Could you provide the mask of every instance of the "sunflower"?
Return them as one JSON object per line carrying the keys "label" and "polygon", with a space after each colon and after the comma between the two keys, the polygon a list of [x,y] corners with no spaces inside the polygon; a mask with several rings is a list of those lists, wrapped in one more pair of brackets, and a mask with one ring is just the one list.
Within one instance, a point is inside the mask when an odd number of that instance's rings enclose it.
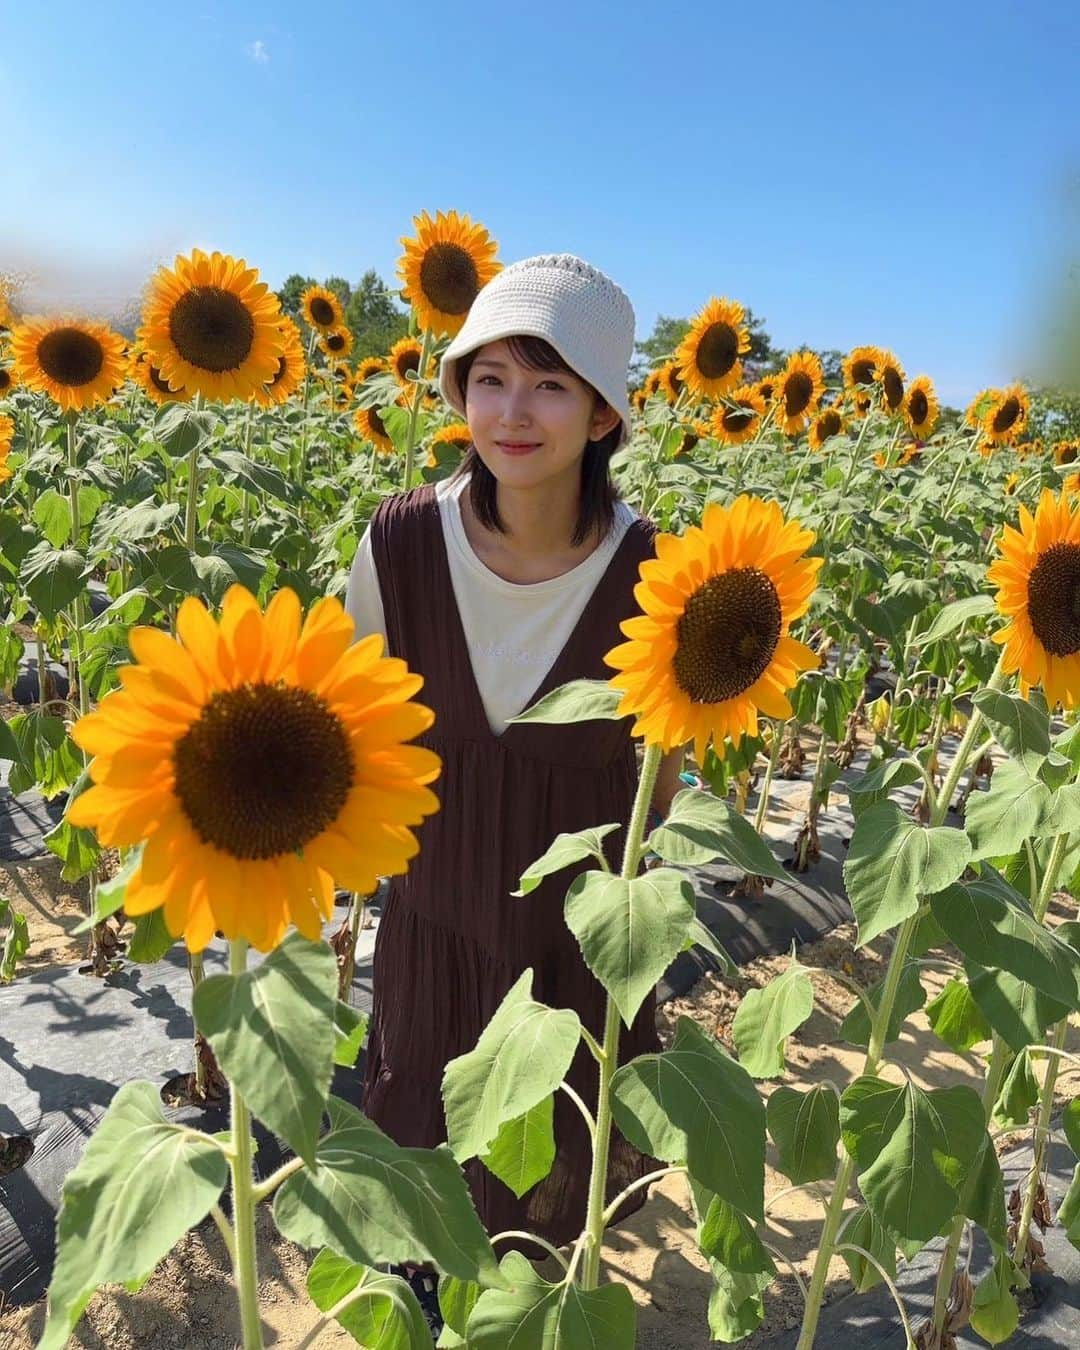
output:
{"label": "sunflower", "polygon": [[354,396],[354,389],[351,381],[345,381],[334,386],[331,392],[331,403],[336,410],[343,411],[347,410],[351,407]]}
{"label": "sunflower", "polygon": [[1080,455],[1080,441],[1072,440],[1056,442],[1053,449],[1053,458],[1056,465],[1068,465],[1074,463]]}
{"label": "sunflower", "polygon": [[1015,491],[1020,479],[1019,472],[1014,472],[1007,475],[1003,485],[1003,491],[1005,495],[1014,495]]}
{"label": "sunflower", "polygon": [[1041,438],[1036,438],[1019,443],[1014,447],[1019,459],[1022,461],[1030,457],[1043,456],[1045,449],[1044,444]]}
{"label": "sunflower", "polygon": [[898,462],[898,467],[904,467],[918,460],[921,456],[924,444],[920,441],[914,441],[902,447],[901,453]]}
{"label": "sunflower", "polygon": [[1080,492],[1080,473],[1072,473],[1064,478],[1062,482],[1062,490],[1064,494]]}
{"label": "sunflower", "polygon": [[763,400],[767,409],[774,400],[779,382],[779,377],[775,375],[767,375],[758,380],[753,387]]}
{"label": "sunflower", "polygon": [[1030,408],[1029,398],[1022,386],[1015,384],[1004,390],[995,391],[995,397],[982,418],[981,426],[986,440],[993,446],[1009,445],[1016,441],[1025,427]]}
{"label": "sunflower", "polygon": [[459,421],[448,424],[440,429],[432,436],[431,443],[433,447],[437,445],[446,445],[463,453],[472,445],[472,437],[467,422]]}
{"label": "sunflower", "polygon": [[913,380],[902,401],[902,410],[904,418],[913,436],[925,440],[930,436],[938,420],[940,407],[932,382],[928,376],[920,375]]}
{"label": "sunflower", "polygon": [[360,407],[353,413],[353,425],[358,435],[372,444],[379,454],[388,455],[394,452],[394,444],[386,429],[378,408],[374,407]]}
{"label": "sunflower", "polygon": [[340,298],[332,291],[322,286],[312,285],[303,292],[300,303],[301,316],[309,326],[321,332],[326,333],[344,326],[344,316]]}
{"label": "sunflower", "polygon": [[14,329],[12,337],[13,379],[31,389],[48,394],[64,412],[80,411],[104,403],[123,384],[125,377],[124,338],[103,325],[76,318],[29,319]]}
{"label": "sunflower", "polygon": [[343,326],[334,328],[324,333],[319,340],[319,347],[327,358],[331,360],[348,356],[352,349],[354,340],[353,332],[347,327]]}
{"label": "sunflower", "polygon": [[646,401],[650,397],[660,392],[662,379],[661,368],[658,367],[648,372],[643,383],[642,392]]}
{"label": "sunflower", "polygon": [[14,372],[10,366],[0,365],[0,398],[6,398],[13,390],[17,384],[15,377]]}
{"label": "sunflower", "polygon": [[854,347],[842,361],[842,375],[844,388],[850,391],[865,390],[872,386],[885,362],[886,354],[880,347],[872,345]]}
{"label": "sunflower", "polygon": [[684,382],[679,372],[677,363],[673,361],[668,361],[661,366],[658,373],[659,377],[658,388],[669,404],[675,404],[684,386]]}
{"label": "sunflower", "polygon": [[777,503],[742,494],[729,506],[707,505],[700,527],[690,527],[683,536],[656,535],[656,558],[643,562],[634,595],[644,612],[621,623],[621,631],[629,640],[606,654],[605,662],[618,672],[609,682],[624,694],[617,713],[637,717],[631,733],[670,750],[693,738],[698,765],[703,763],[708,742],[756,734],[758,713],[781,719],[792,716],[786,692],[794,686],[801,670],[819,667],[818,655],[788,635],[789,624],[807,611],[822,561],[802,556],[816,537],[796,521],[785,521]]}
{"label": "sunflower", "polygon": [[765,401],[755,386],[742,386],[723,398],[712,417],[711,432],[720,443],[733,446],[752,439],[757,435],[766,409]]}
{"label": "sunflower", "polygon": [[818,413],[812,421],[809,436],[809,442],[812,449],[816,451],[822,450],[827,440],[842,433],[844,429],[844,422],[840,410],[834,406],[829,406]]}
{"label": "sunflower", "polygon": [[196,248],[188,259],[178,255],[172,269],[162,267],[151,281],[138,338],[170,387],[215,400],[248,400],[275,376],[284,347],[278,298],[244,261],[218,252],[208,255]]}
{"label": "sunflower", "polygon": [[160,372],[151,362],[146,352],[137,350],[130,356],[128,367],[129,376],[154,403],[161,405],[172,402],[184,402],[188,400],[188,396],[182,388],[173,390],[162,377]]}
{"label": "sunflower", "polygon": [[415,387],[415,381],[410,379],[409,375],[416,375],[419,370],[422,348],[420,343],[414,338],[406,337],[394,344],[389,354],[388,363],[398,382],[406,391],[411,392]]}
{"label": "sunflower", "polygon": [[1022,696],[1033,686],[1041,683],[1049,703],[1073,707],[1080,701],[1080,500],[1067,491],[1058,496],[1044,488],[1034,516],[1021,502],[1019,509],[1020,530],[1005,525],[998,547],[999,556],[987,571],[987,582],[997,587],[996,607],[1010,622],[992,636],[994,641],[1004,645],[1004,672],[1019,672]]}
{"label": "sunflower", "polygon": [[334,882],[363,894],[374,890],[379,876],[404,873],[419,847],[411,829],[439,807],[428,785],[440,774],[440,761],[432,751],[405,743],[434,724],[431,709],[409,701],[424,682],[400,660],[383,658],[380,634],[352,644],[354,624],[335,597],[318,599],[301,625],[301,604],[292,590],[279,590],[263,613],[247,589],[234,584],[225,595],[219,624],[197,598],[184,599],[177,614],[177,640],[152,627],[135,627],[128,638],[137,663],[120,669],[122,689],[106,696],[97,711],[77,721],[71,734],[78,746],[95,757],[89,769],[93,785],[70,804],[66,818],[74,825],[95,829],[102,845],[125,847],[145,841],[141,861],[125,892],[124,908],[131,917],[164,907],[165,926],[194,952],[204,949],[216,930],[266,951],[278,944],[291,923],[313,941],[333,912]]}
{"label": "sunflower", "polygon": [[405,254],[398,262],[397,273],[403,284],[402,298],[413,305],[420,330],[429,329],[435,335],[457,335],[479,290],[502,269],[495,259],[497,244],[482,225],[472,223],[468,215],[438,211],[433,221],[426,211],[412,218],[417,237],[402,237]]}
{"label": "sunflower", "polygon": [[779,402],[780,424],[787,435],[796,435],[805,428],[824,391],[824,377],[821,362],[813,352],[805,350],[791,355],[784,368],[777,377],[776,396]]}
{"label": "sunflower", "polygon": [[719,396],[738,386],[742,377],[742,364],[740,357],[750,351],[750,339],[743,306],[737,302],[713,297],[693,320],[690,329],[675,353],[675,363],[679,376],[692,393],[700,398]]}
{"label": "sunflower", "polygon": [[254,401],[262,407],[284,404],[300,386],[304,379],[306,363],[302,339],[298,327],[291,318],[282,316],[281,331],[285,345],[283,353],[278,359],[278,367],[273,378],[254,394]]}
{"label": "sunflower", "polygon": [[986,414],[997,400],[998,392],[990,387],[981,391],[971,402],[965,412],[964,419],[965,424],[973,428],[980,428]]}
{"label": "sunflower", "polygon": [[881,386],[886,410],[894,414],[901,410],[904,400],[904,387],[905,375],[902,367],[896,357],[888,351],[882,351],[883,360],[878,372],[878,380]]}
{"label": "sunflower", "polygon": [[15,428],[13,419],[8,415],[0,414],[0,456],[6,457],[10,451],[13,441]]}
{"label": "sunflower", "polygon": [[371,376],[385,372],[388,368],[387,362],[383,358],[373,357],[367,357],[359,361],[354,372],[354,379],[357,387]]}

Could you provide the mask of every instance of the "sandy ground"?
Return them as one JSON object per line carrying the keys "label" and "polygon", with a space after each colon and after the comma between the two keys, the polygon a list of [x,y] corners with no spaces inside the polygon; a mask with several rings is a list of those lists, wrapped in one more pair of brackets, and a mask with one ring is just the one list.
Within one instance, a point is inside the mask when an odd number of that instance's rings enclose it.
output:
{"label": "sandy ground", "polygon": [[[70,1344],[86,1350],[231,1350],[240,1343],[234,1295],[225,1254],[216,1230],[209,1223],[183,1240],[137,1296],[112,1286],[94,1297]],[[705,1316],[710,1284],[705,1262],[696,1249],[684,1180],[676,1175],[656,1184],[645,1207],[617,1230],[609,1231],[604,1257],[604,1277],[627,1283],[638,1306],[638,1345],[645,1350],[702,1350],[711,1345]],[[82,887],[60,882],[58,861],[48,859],[22,864],[0,864],[0,888],[28,917],[33,948],[24,965],[28,971],[83,958],[85,941],[68,936],[82,914]],[[308,1254],[277,1236],[264,1205],[259,1227],[260,1304],[267,1346],[294,1347],[314,1324],[317,1316],[304,1291]],[[864,1051],[838,1040],[838,1027],[855,997],[825,973],[815,978],[817,1002],[814,1014],[788,1042],[786,1082],[802,1085],[829,1080],[841,1088],[861,1071]],[[742,992],[763,984],[786,965],[787,958],[773,957],[750,963],[735,979],[704,978],[688,995],[664,1005],[657,1014],[661,1037],[668,1038],[679,1015],[691,1016],[730,1047],[730,1025]],[[923,1087],[982,1082],[978,1054],[956,1055],[933,1036],[922,1013],[909,1017],[901,1040],[892,1044],[884,1075],[900,1082],[904,1072]],[[822,1217],[821,1199],[809,1188],[782,1195],[788,1180],[767,1165],[766,1182],[768,1240],[785,1255],[804,1281],[808,1280]],[[800,952],[801,962],[843,972],[865,985],[879,978],[889,943],[885,938],[855,952],[853,926],[846,926]],[[741,1345],[753,1348],[800,1319],[801,1297],[789,1266],[765,1294],[766,1322]],[[32,1350],[43,1323],[43,1304],[0,1312],[0,1350]],[[850,1288],[841,1258],[831,1268],[827,1297],[833,1299]],[[314,1343],[318,1347],[355,1344],[344,1332],[328,1327]],[[930,999],[948,977],[944,972],[928,971],[924,979]],[[1064,1097],[1077,1091],[1076,1072],[1059,1076],[1058,1090]],[[1053,908],[1058,919],[1076,912],[1072,900],[1060,894]],[[1002,1152],[1017,1141],[1013,1135],[999,1141]]]}

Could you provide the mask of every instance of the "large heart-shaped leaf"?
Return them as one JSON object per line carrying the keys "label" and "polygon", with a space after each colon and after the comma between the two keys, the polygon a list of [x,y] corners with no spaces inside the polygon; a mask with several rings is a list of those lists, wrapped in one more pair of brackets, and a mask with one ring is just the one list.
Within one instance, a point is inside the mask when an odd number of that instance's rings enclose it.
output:
{"label": "large heart-shaped leaf", "polygon": [[509,1252],[501,1264],[503,1275],[514,1285],[513,1291],[490,1290],[481,1295],[468,1319],[466,1342],[470,1350],[583,1350],[602,1346],[607,1350],[634,1350],[637,1312],[627,1285],[615,1283],[588,1292],[573,1284],[551,1284],[537,1275],[529,1261],[518,1252]]}
{"label": "large heart-shaped leaf", "polygon": [[755,1079],[779,1076],[785,1070],[784,1049],[787,1037],[806,1021],[813,1011],[814,1001],[812,984],[807,972],[793,962],[782,974],[772,979],[763,987],[749,990],[740,1001],[732,1026],[732,1036],[741,1064]]}
{"label": "large heart-shaped leaf", "polygon": [[767,1128],[778,1149],[778,1169],[796,1185],[830,1177],[835,1173],[837,1162],[837,1147],[840,1137],[838,1096],[831,1086],[819,1085],[804,1091],[778,1085],[767,1101]]}
{"label": "large heart-shaped leaf", "polygon": [[720,857],[746,873],[786,880],[788,875],[750,823],[726,802],[708,792],[691,788],[678,793],[663,824],[653,831],[648,840],[649,847],[667,862],[680,866],[698,866]]}

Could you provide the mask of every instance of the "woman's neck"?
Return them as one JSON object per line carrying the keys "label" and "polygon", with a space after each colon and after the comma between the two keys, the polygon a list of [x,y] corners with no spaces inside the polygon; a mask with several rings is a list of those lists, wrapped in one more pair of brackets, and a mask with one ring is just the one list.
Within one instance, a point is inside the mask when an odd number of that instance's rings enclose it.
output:
{"label": "woman's neck", "polygon": [[487,566],[505,579],[521,583],[550,579],[575,567],[594,551],[599,542],[595,529],[581,545],[572,543],[580,508],[580,482],[554,482],[541,484],[531,490],[497,486],[497,509],[506,533],[486,529],[473,514],[468,489],[460,497],[462,520],[470,546]]}

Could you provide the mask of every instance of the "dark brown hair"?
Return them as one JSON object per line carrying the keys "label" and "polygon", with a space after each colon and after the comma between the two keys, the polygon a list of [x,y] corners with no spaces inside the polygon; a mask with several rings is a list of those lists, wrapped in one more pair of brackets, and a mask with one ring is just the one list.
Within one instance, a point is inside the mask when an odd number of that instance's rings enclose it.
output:
{"label": "dark brown hair", "polygon": [[[581,466],[580,501],[578,520],[571,544],[578,547],[598,525],[603,539],[614,524],[614,504],[620,498],[609,472],[610,460],[618,445],[622,427],[621,420],[602,438],[587,441]],[[452,476],[453,481],[469,474],[470,502],[475,516],[487,529],[507,533],[497,509],[497,480],[477,453],[474,445],[470,445]],[[530,369],[577,374],[545,339],[529,335],[514,335],[506,339],[508,347],[516,360]],[[458,359],[454,374],[462,402],[466,401],[468,375],[479,350],[475,350]],[[597,410],[608,402],[585,381],[597,400]]]}

